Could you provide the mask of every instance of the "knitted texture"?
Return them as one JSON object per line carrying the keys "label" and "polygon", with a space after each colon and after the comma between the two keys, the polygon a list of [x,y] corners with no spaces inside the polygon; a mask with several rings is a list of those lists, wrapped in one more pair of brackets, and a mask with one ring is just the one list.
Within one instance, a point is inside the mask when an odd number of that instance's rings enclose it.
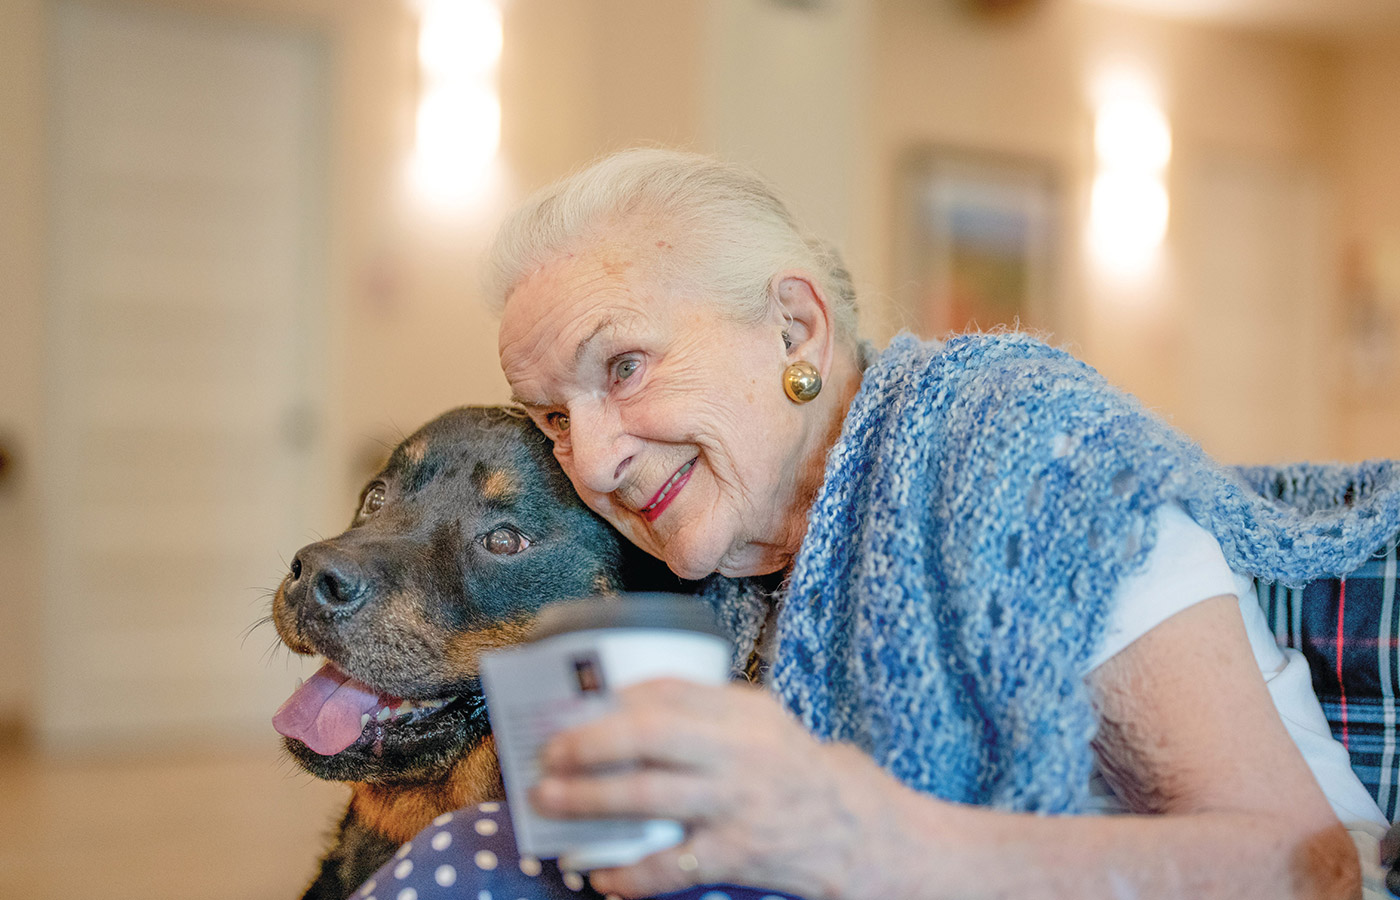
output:
{"label": "knitted texture", "polygon": [[[1400,471],[1393,462],[1228,471],[1082,363],[1025,335],[967,335],[939,345],[900,335],[868,370],[833,449],[780,610],[771,687],[820,739],[855,743],[906,784],[949,800],[1018,811],[1079,812],[1087,799],[1096,719],[1084,678],[1108,619],[1118,582],[1143,564],[1154,542],[1153,511],[1174,499],[1219,540],[1233,569],[1292,584],[1351,570],[1400,531]],[[749,582],[712,578],[704,590],[735,635],[742,660],[757,638],[765,596]]]}

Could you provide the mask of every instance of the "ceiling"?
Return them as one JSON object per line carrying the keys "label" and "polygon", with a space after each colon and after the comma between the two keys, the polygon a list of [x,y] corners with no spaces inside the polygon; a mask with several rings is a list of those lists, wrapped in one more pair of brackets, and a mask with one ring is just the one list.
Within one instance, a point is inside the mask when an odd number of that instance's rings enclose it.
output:
{"label": "ceiling", "polygon": [[1400,36],[1400,0],[1087,0],[1098,5],[1132,9],[1175,18],[1296,33],[1310,36],[1349,39],[1380,36],[1386,34]]}

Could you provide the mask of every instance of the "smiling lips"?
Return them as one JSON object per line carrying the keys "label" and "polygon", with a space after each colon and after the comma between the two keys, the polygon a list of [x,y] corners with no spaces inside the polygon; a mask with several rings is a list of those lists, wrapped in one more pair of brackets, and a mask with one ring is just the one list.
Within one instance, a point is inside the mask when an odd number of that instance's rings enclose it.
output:
{"label": "smiling lips", "polygon": [[643,507],[638,511],[647,522],[654,522],[678,494],[683,486],[688,482],[690,473],[697,459],[691,459],[673,474],[652,499],[648,505]]}

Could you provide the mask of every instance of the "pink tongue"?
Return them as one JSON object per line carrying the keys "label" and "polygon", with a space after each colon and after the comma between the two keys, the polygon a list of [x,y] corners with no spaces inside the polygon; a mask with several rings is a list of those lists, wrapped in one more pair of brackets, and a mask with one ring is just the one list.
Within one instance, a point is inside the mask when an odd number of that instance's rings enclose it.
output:
{"label": "pink tongue", "polygon": [[275,729],[282,735],[300,741],[317,754],[329,756],[341,752],[357,740],[363,730],[361,716],[376,709],[381,704],[381,696],[366,685],[354,680],[328,662],[290,696],[275,713],[272,721]]}

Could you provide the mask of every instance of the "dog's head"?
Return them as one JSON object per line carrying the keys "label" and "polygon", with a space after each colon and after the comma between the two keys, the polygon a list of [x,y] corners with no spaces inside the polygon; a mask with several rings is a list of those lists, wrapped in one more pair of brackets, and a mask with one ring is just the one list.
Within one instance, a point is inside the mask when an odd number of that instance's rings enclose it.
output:
{"label": "dog's head", "polygon": [[364,489],[355,518],[345,534],[301,548],[273,599],[273,620],[280,637],[295,653],[324,655],[329,662],[285,703],[274,720],[291,754],[311,773],[329,780],[410,783],[442,777],[459,757],[489,731],[480,690],[478,661],[481,651],[521,641],[542,604],[620,590],[621,538],[581,503],[553,458],[549,441],[526,419],[501,408],[463,408],[441,415],[404,441]]}

